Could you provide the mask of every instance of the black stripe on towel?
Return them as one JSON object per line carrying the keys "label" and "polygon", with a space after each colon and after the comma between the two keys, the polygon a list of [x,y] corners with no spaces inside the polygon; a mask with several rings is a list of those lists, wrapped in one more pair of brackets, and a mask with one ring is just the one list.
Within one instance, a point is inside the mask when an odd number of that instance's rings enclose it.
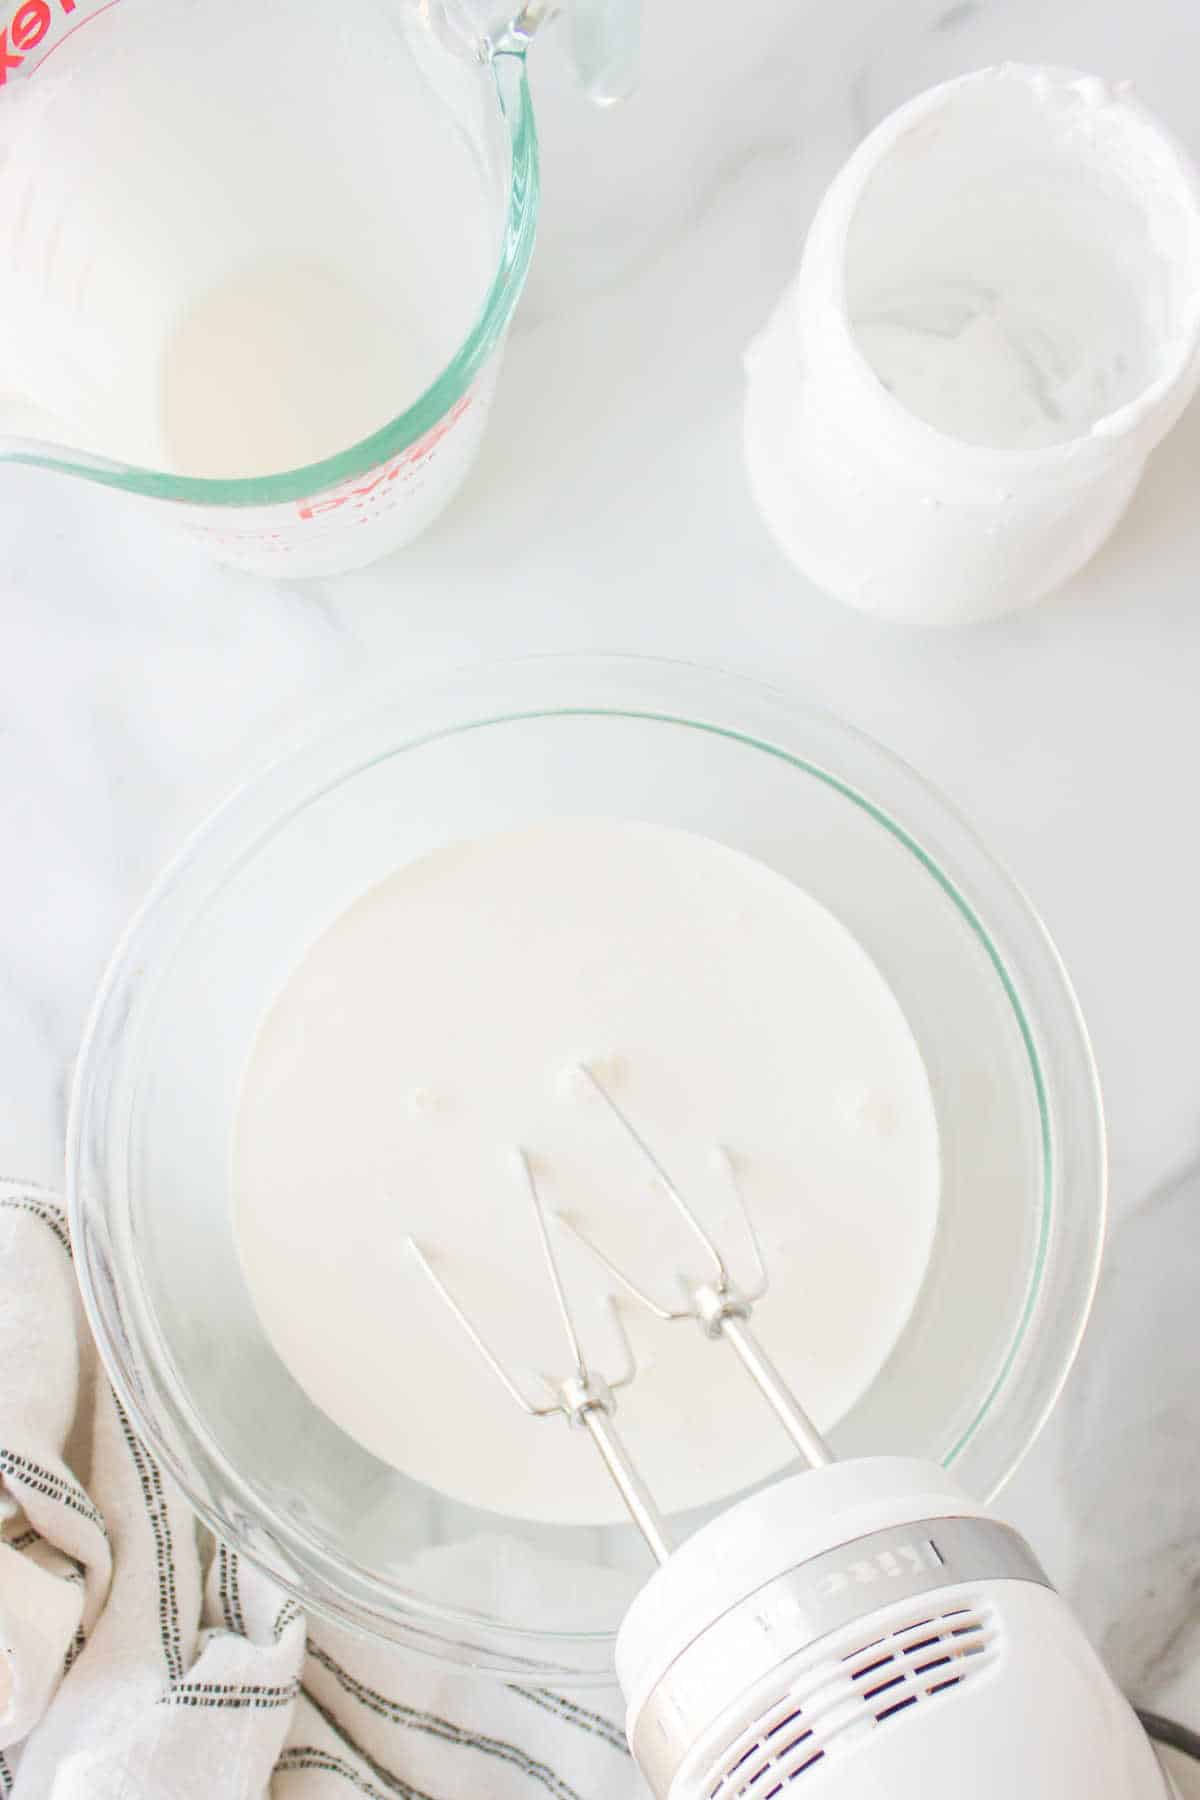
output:
{"label": "black stripe on towel", "polygon": [[473,1733],[452,1722],[396,1702],[361,1683],[318,1646],[310,1642],[307,1653],[323,1668],[332,1674],[344,1691],[367,1709],[390,1722],[423,1732],[444,1742],[479,1751],[513,1767],[539,1783],[558,1800],[582,1800],[576,1791],[550,1766],[532,1757],[518,1746],[500,1739]]}
{"label": "black stripe on towel", "polygon": [[527,1700],[563,1721],[599,1738],[627,1758],[630,1754],[624,1734],[619,1726],[605,1716],[585,1708],[563,1696],[542,1688],[531,1688],[509,1683],[508,1691]]}
{"label": "black stripe on towel", "polygon": [[269,1686],[264,1685],[200,1682],[176,1683],[160,1696],[158,1704],[209,1709],[244,1710],[275,1710],[291,1705],[300,1690],[299,1678],[295,1678],[287,1683]]}
{"label": "black stripe on towel", "polygon": [[139,1442],[122,1405],[114,1394],[113,1399],[120,1426],[136,1470],[152,1532],[159,1591],[159,1619],[161,1640],[169,1678],[174,1684],[181,1680],[184,1672],[178,1613],[173,1550],[168,1513],[160,1475],[153,1457]]}
{"label": "black stripe on towel", "polygon": [[287,1629],[294,1621],[303,1617],[303,1610],[296,1600],[289,1598],[280,1608],[273,1623],[272,1632],[273,1638],[277,1642],[281,1639]]}
{"label": "black stripe on towel", "polygon": [[73,1258],[72,1246],[62,1210],[54,1204],[36,1199],[28,1195],[0,1195],[0,1207],[16,1211],[22,1211],[41,1220],[53,1233],[69,1257]]}
{"label": "black stripe on towel", "polygon": [[11,1794],[14,1782],[14,1777],[4,1753],[0,1750],[0,1795],[7,1796]]}
{"label": "black stripe on towel", "polygon": [[79,1655],[86,1646],[86,1638],[82,1626],[77,1629],[64,1657],[63,1668],[63,1678],[69,1673]]}
{"label": "black stripe on towel", "polygon": [[82,1488],[73,1478],[65,1477],[13,1451],[0,1447],[0,1476],[8,1476],[14,1483],[28,1487],[73,1511],[95,1526],[107,1538],[107,1531],[103,1518]]}
{"label": "black stripe on towel", "polygon": [[230,1592],[234,1615],[238,1630],[243,1636],[247,1635],[240,1591],[240,1563],[238,1557],[230,1551],[229,1556]]}
{"label": "black stripe on towel", "polygon": [[237,1559],[222,1541],[218,1553],[218,1589],[224,1623],[230,1631],[246,1636],[245,1621],[241,1605]]}
{"label": "black stripe on towel", "polygon": [[[368,1800],[389,1800],[389,1794],[367,1781],[344,1759],[316,1746],[294,1746],[285,1751],[276,1763],[273,1773],[276,1776],[290,1772],[316,1771],[338,1776]],[[394,1787],[389,1791],[393,1794],[398,1791]]]}
{"label": "black stripe on towel", "polygon": [[396,1800],[432,1800],[431,1796],[399,1777],[376,1759],[357,1741],[340,1721],[333,1716],[308,1688],[302,1688],[302,1697],[314,1710],[339,1741],[370,1770],[372,1774]]}

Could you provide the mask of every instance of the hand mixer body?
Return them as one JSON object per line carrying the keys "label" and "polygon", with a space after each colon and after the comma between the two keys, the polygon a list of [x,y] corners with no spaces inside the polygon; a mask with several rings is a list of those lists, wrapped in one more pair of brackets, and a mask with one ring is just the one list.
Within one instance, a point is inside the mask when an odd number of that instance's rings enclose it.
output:
{"label": "hand mixer body", "polygon": [[1172,1790],[1135,1716],[1020,1536],[966,1497],[943,1469],[902,1459],[880,1458],[841,1463],[787,1479],[735,1506],[676,1550],[633,1603],[617,1642],[617,1669],[627,1699],[630,1746],[658,1800],[872,1800],[936,1800],[953,1793],[979,1800],[1079,1796],[1094,1800],[1163,1800]]}
{"label": "hand mixer body", "polygon": [[[562,1217],[623,1292],[662,1321],[691,1319],[734,1351],[809,1468],[734,1505],[677,1547],[612,1423],[614,1392],[637,1373],[633,1359],[612,1383],[589,1368],[574,1321],[532,1159],[523,1149],[513,1159],[529,1201],[570,1358],[570,1373],[545,1381],[540,1404],[521,1389],[415,1242],[416,1260],[509,1398],[530,1416],[560,1415],[590,1434],[659,1567],[634,1601],[617,1636],[616,1659],[632,1752],[657,1800],[900,1800],[938,1800],[961,1793],[973,1800],[1163,1800],[1175,1793],[1138,1721],[1020,1535],[967,1497],[941,1466],[884,1456],[839,1462],[750,1329],[748,1318],[768,1279],[749,1215],[743,1213],[759,1268],[749,1291],[734,1284],[723,1255],[628,1114],[588,1065],[577,1066],[657,1181],[708,1261],[708,1278],[683,1283],[684,1305],[663,1304]],[[736,1167],[723,1156],[736,1195]]]}

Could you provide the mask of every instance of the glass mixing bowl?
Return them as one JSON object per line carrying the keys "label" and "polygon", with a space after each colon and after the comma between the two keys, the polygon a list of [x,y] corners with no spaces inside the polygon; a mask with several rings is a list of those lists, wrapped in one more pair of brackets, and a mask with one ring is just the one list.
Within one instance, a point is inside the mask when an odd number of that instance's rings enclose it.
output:
{"label": "glass mixing bowl", "polygon": [[85,1306],[114,1385],[137,1425],[211,1527],[323,1615],[457,1664],[561,1684],[609,1681],[612,1633],[649,1564],[632,1527],[535,1526],[455,1504],[377,1461],[314,1407],[281,1364],[255,1318],[231,1231],[231,1139],[241,1080],[259,1022],[309,945],[358,895],[400,865],[454,839],[563,815],[637,818],[705,834],[760,859],[808,890],[851,929],[889,982],[919,1043],[937,1106],[943,1184],[935,1245],[913,1315],[877,1379],[831,1434],[837,1453],[908,1452],[952,1464],[969,1491],[990,1497],[1012,1471],[1053,1406],[1083,1330],[1097,1272],[1106,1209],[1103,1128],[1096,1077],[1080,1015],[1057,955],[1029,904],[949,806],[905,765],[831,717],[711,670],[599,656],[478,668],[419,691],[376,696],[297,745],[239,788],[185,847],[135,918],[106,975],[81,1055],[69,1132],[68,1190]]}

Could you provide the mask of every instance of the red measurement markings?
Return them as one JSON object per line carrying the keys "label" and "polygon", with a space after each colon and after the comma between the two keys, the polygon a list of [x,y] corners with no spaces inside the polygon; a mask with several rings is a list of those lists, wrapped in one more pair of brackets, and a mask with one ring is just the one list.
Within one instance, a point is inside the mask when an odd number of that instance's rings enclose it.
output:
{"label": "red measurement markings", "polygon": [[364,500],[382,489],[427,457],[472,403],[472,396],[467,394],[432,428],[397,457],[372,473],[362,481],[299,503],[298,516],[306,520]]}

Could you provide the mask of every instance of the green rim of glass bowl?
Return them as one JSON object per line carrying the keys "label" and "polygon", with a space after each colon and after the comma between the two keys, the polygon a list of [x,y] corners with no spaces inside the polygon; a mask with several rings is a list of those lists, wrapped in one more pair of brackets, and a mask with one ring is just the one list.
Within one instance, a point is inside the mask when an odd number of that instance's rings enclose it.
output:
{"label": "green rim of glass bowl", "polygon": [[500,344],[521,293],[529,267],[535,236],[540,186],[537,139],[523,51],[504,50],[492,56],[491,68],[510,146],[511,174],[500,261],[479,316],[460,348],[429,388],[408,408],[371,435],[331,457],[274,475],[233,479],[185,477],[29,440],[0,440],[0,462],[13,462],[78,476],[109,487],[160,500],[229,507],[273,504],[307,498],[378,466],[420,439],[442,419],[465,393]]}

